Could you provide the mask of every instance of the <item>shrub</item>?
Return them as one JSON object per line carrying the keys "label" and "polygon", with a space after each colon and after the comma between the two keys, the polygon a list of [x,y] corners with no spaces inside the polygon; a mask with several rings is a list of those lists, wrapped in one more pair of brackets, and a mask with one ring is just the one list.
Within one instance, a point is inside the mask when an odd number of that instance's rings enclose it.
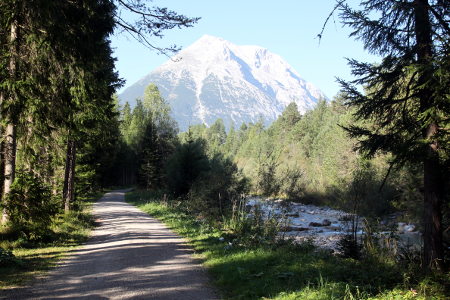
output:
{"label": "shrub", "polygon": [[231,232],[233,237],[233,243],[250,248],[261,246],[277,247],[280,243],[280,241],[284,241],[289,245],[291,241],[279,238],[279,233],[282,228],[286,226],[286,221],[280,214],[273,212],[265,213],[260,205],[256,205],[248,211],[248,209],[245,198],[241,198],[239,201],[233,201],[233,207],[232,214],[226,221],[224,228],[227,231]]}
{"label": "shrub", "polygon": [[302,171],[297,168],[288,168],[282,172],[281,177],[281,185],[280,189],[281,193],[285,195],[289,200],[296,201],[300,201],[303,195],[304,188],[301,182],[302,176]]}
{"label": "shrub", "polygon": [[248,180],[241,174],[233,162],[217,153],[213,158],[208,160],[208,169],[201,174],[191,187],[189,194],[189,201],[194,208],[212,221],[216,221],[221,220],[222,216],[226,216],[230,215],[232,208],[232,204],[235,199],[239,199],[242,195],[247,193],[249,188]]}
{"label": "shrub", "polygon": [[14,255],[11,251],[1,248],[0,249],[0,267],[5,267],[18,264],[19,262],[19,261]]}
{"label": "shrub", "polygon": [[359,259],[361,256],[362,247],[361,246],[358,242],[357,238],[352,234],[347,234],[342,237],[337,243],[337,247],[342,256],[343,257],[348,258]]}
{"label": "shrub", "polygon": [[11,190],[2,206],[5,210],[9,218],[9,226],[17,232],[24,236],[29,240],[40,240],[47,236],[53,218],[59,211],[57,202],[52,199],[50,189],[39,178],[28,172],[18,171],[15,180],[11,186]]}
{"label": "shrub", "polygon": [[276,170],[279,164],[276,158],[270,154],[265,158],[260,157],[258,163],[258,167],[256,177],[256,188],[258,193],[262,195],[267,197],[274,196],[279,194],[281,188],[280,183],[276,176]]}
{"label": "shrub", "polygon": [[205,153],[204,144],[201,140],[189,140],[188,142],[179,146],[170,158],[167,165],[167,186],[170,192],[176,197],[185,197],[189,192],[192,186],[202,173],[208,171],[209,167],[208,162],[208,158]]}

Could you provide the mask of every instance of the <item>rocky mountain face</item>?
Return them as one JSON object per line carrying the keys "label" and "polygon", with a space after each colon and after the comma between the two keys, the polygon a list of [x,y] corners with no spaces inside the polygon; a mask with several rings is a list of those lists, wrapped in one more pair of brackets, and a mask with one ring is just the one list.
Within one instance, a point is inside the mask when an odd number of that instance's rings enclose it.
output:
{"label": "rocky mountain face", "polygon": [[128,102],[133,106],[137,97],[142,97],[146,86],[151,83],[156,83],[162,95],[171,104],[173,117],[179,124],[180,130],[185,131],[189,125],[201,124],[212,125],[219,117],[223,119],[225,124],[228,128],[233,124],[238,127],[243,123],[256,122],[262,118],[265,124],[269,124],[277,118],[289,103],[295,102],[301,114],[314,107],[317,101],[325,96],[321,91],[301,78],[297,72],[279,56],[259,46],[239,46],[217,37],[205,35],[193,44],[178,53],[177,56],[163,64],[124,91],[119,97],[122,103]]}

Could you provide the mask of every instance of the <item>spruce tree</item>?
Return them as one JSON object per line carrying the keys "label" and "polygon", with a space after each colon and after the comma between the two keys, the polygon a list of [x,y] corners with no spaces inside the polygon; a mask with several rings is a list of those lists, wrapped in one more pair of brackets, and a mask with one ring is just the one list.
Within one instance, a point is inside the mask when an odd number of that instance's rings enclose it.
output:
{"label": "spruce tree", "polygon": [[[102,130],[107,123],[114,126],[116,116],[111,105],[111,95],[120,84],[116,74],[108,38],[115,28],[120,28],[130,33],[148,46],[165,53],[177,47],[158,48],[149,38],[153,36],[161,37],[165,30],[192,26],[198,19],[185,17],[164,8],[152,7],[141,1],[115,0],[78,1],[14,0],[0,1],[0,113],[1,153],[0,159],[2,202],[6,197],[14,178],[17,160],[20,166],[30,170],[46,183],[51,183],[54,194],[58,189],[58,178],[64,168],[64,146],[62,142],[66,143],[66,187],[64,191],[65,199],[73,199],[74,187],[73,181],[77,151],[83,157],[89,157],[88,164],[98,165],[90,151],[94,149],[103,149],[101,143],[109,146],[115,143],[113,138],[107,139],[104,134],[115,131]],[[131,20],[124,20],[118,10],[125,10],[138,17]],[[94,167],[98,171],[106,169]]]}
{"label": "spruce tree", "polygon": [[[450,107],[449,103],[450,43],[450,29],[449,25],[450,8],[448,1],[436,0],[402,0],[396,1],[374,0],[361,1],[361,9],[353,9],[344,1],[338,1],[337,6],[343,23],[353,29],[351,36],[361,40],[368,51],[383,57],[380,64],[372,64],[349,60],[353,74],[358,78],[350,82],[339,80],[347,97],[347,105],[356,108],[355,118],[362,120],[370,120],[369,125],[354,125],[347,128],[348,132],[359,139],[359,149],[363,151],[370,157],[381,151],[392,153],[394,158],[392,163],[398,165],[408,162],[422,164],[424,176],[424,204],[423,227],[424,249],[423,263],[426,268],[445,269],[442,235],[442,214],[443,204],[448,202],[443,188],[448,182],[449,152],[449,123]],[[365,94],[359,90],[358,86],[364,86]]]}
{"label": "spruce tree", "polygon": [[[37,116],[43,115],[39,105],[44,98],[47,82],[42,80],[49,67],[53,65],[48,58],[52,53],[49,49],[49,45],[53,42],[48,37],[48,27],[57,11],[57,2],[48,2],[43,0],[29,1],[6,0],[0,3],[0,118],[2,130],[3,150],[3,174],[2,178],[3,194],[3,201],[9,192],[15,176],[18,136],[18,129],[25,124],[36,123],[48,128]],[[44,59],[46,63],[46,68],[42,69]],[[3,222],[7,216],[3,214]]]}
{"label": "spruce tree", "polygon": [[148,190],[157,189],[161,187],[161,182],[163,167],[163,160],[158,144],[159,143],[156,131],[155,124],[150,120],[147,124],[144,132],[144,136],[141,145],[142,150],[139,156],[140,158],[139,174],[140,184]]}

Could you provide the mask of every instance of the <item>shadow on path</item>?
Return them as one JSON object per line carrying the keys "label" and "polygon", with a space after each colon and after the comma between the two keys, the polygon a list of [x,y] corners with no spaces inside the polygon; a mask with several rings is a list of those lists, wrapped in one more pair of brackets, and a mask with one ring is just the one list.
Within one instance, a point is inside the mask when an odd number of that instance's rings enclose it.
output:
{"label": "shadow on path", "polygon": [[70,258],[63,261],[44,278],[36,280],[28,287],[5,291],[0,291],[0,299],[161,299],[219,299],[209,284],[206,272],[199,263],[191,257],[192,250],[186,245],[186,241],[169,230],[166,226],[134,207],[124,202],[124,191],[115,191],[106,194],[95,204],[93,210],[94,216],[99,225],[94,231],[89,241],[81,249],[72,251]]}

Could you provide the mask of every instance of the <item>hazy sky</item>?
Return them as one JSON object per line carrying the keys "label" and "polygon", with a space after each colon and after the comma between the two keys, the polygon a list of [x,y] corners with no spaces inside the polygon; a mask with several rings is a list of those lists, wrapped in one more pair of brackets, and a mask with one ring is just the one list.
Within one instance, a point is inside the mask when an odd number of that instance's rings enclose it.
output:
{"label": "hazy sky", "polygon": [[[153,0],[154,5],[165,7],[190,17],[201,17],[200,21],[194,27],[180,30],[168,31],[163,39],[156,38],[152,39],[155,44],[162,47],[174,44],[187,47],[205,34],[221,37],[237,45],[256,45],[266,48],[282,57],[306,80],[312,83],[320,89],[331,99],[339,90],[339,86],[335,81],[336,76],[346,79],[352,78],[345,57],[358,59],[369,62],[375,62],[379,59],[368,54],[364,51],[362,43],[348,37],[350,30],[342,27],[337,18],[330,19],[320,44],[317,36],[325,20],[333,8],[335,1],[331,0],[266,0],[224,0]],[[159,55],[136,42],[125,34],[112,36],[112,44],[117,58],[116,67],[121,77],[127,81],[124,87],[131,85],[168,59],[163,55]],[[356,0],[349,0],[357,4]]]}

